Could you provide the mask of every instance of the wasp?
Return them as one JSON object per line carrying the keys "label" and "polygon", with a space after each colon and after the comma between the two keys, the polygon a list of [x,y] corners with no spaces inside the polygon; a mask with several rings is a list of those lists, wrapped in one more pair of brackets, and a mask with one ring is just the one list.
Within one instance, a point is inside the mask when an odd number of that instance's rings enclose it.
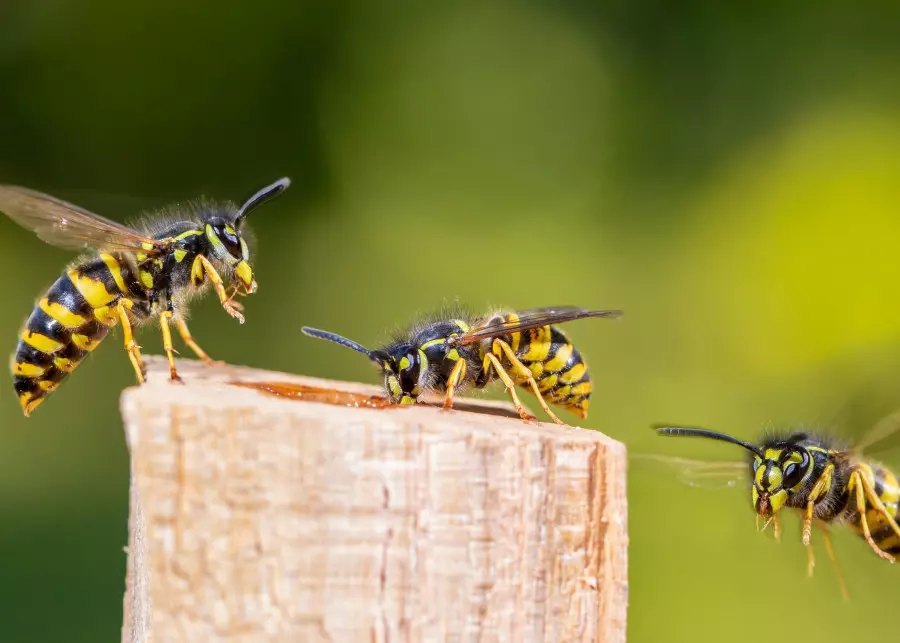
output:
{"label": "wasp", "polygon": [[520,416],[527,420],[533,419],[519,400],[515,387],[520,386],[531,391],[549,417],[558,424],[563,424],[550,408],[548,403],[561,407],[585,419],[587,415],[592,387],[586,363],[579,352],[555,324],[591,317],[614,318],[622,314],[616,310],[591,310],[575,307],[552,307],[513,312],[491,314],[480,318],[458,312],[455,318],[438,317],[409,329],[382,350],[370,350],[353,341],[330,332],[304,327],[303,334],[336,343],[366,355],[383,371],[386,393],[393,404],[412,405],[426,390],[444,393],[444,409],[452,408],[455,392],[468,387],[483,388],[497,377],[503,382]]}
{"label": "wasp", "polygon": [[[776,536],[780,536],[779,513],[784,508],[798,511],[802,518],[802,542],[808,548],[810,574],[815,564],[811,546],[811,533],[814,522],[820,526],[829,557],[836,564],[827,529],[829,525],[843,524],[862,537],[879,557],[893,563],[900,552],[900,484],[896,475],[886,467],[868,460],[862,454],[863,450],[896,430],[899,425],[895,423],[879,425],[853,449],[841,444],[831,437],[802,431],[770,437],[757,444],[746,442],[726,434],[703,429],[676,427],[656,428],[658,434],[666,436],[695,437],[727,442],[743,448],[749,454],[749,464],[728,463],[749,474],[752,480],[751,501],[757,516],[775,524]],[[723,474],[723,464],[713,464]]]}
{"label": "wasp", "polygon": [[[206,363],[213,362],[194,340],[185,321],[185,304],[188,298],[211,283],[227,313],[243,324],[244,318],[234,296],[253,293],[257,289],[248,246],[242,232],[247,215],[265,202],[282,193],[291,182],[285,177],[257,192],[241,205],[200,200],[162,210],[148,217],[145,223],[133,228],[109,220],[51,196],[17,186],[0,186],[0,211],[51,245],[70,250],[94,249],[95,254],[75,261],[46,292],[24,325],[12,363],[15,390],[25,415],[29,416],[98,345],[117,324],[122,324],[125,348],[140,384],[144,382],[145,372],[139,347],[134,339],[133,325],[158,315],[172,380],[180,380],[176,370],[170,322],[174,321],[184,342]],[[221,273],[234,285],[234,292],[228,295]]]}

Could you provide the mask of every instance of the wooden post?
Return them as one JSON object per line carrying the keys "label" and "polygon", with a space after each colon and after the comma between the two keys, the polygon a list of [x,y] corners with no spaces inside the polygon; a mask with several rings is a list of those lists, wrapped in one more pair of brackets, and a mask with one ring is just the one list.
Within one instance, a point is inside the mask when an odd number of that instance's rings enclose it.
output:
{"label": "wooden post", "polygon": [[[429,406],[378,408],[377,388],[232,367],[207,367],[191,361],[178,364],[185,383],[169,383],[165,360],[150,358],[148,384],[124,392],[122,406],[131,454],[131,517],[123,639],[125,643],[215,642],[566,641],[616,643],[625,641],[627,593],[627,523],[624,446],[597,432],[521,421],[507,404],[463,400],[451,413]],[[231,384],[285,381],[299,385],[290,391],[298,400]]]}

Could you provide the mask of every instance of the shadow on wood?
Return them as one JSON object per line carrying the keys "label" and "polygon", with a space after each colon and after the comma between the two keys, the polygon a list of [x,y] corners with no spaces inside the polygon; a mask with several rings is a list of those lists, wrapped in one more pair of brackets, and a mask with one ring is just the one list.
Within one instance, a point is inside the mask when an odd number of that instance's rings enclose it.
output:
{"label": "shadow on wood", "polygon": [[[627,598],[627,544],[624,446],[594,431],[521,421],[510,405],[468,400],[450,413],[434,407],[379,407],[376,387],[325,381],[234,367],[206,367],[190,361],[178,364],[185,384],[169,383],[165,361],[150,357],[148,384],[125,391],[122,402],[132,467],[129,557],[123,640],[128,643],[191,641],[572,641],[624,642]],[[287,383],[301,392],[300,400],[231,383]],[[316,395],[331,395],[342,404],[316,403]]]}

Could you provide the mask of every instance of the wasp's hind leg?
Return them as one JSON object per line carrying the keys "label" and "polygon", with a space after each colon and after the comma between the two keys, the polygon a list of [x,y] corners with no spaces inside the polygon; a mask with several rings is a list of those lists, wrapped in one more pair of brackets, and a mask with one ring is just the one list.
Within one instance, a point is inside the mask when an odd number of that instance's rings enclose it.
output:
{"label": "wasp's hind leg", "polygon": [[866,485],[863,474],[858,470],[854,470],[850,477],[850,482],[848,486],[849,490],[855,490],[856,509],[859,514],[864,537],[870,546],[877,555],[893,563],[895,559],[892,555],[882,550],[875,542],[871,534],[866,515]]}
{"label": "wasp's hind leg", "polygon": [[221,365],[224,363],[211,358],[195,341],[184,319],[179,316],[175,316],[175,321],[181,337],[185,344],[206,364],[210,366]]}
{"label": "wasp's hind leg", "polygon": [[133,301],[122,297],[119,301],[116,307],[119,318],[122,324],[124,339],[124,346],[137,376],[138,383],[143,384],[146,380],[146,369],[143,362],[140,351],[140,346],[135,342],[133,334],[133,325],[128,313],[134,306]]}
{"label": "wasp's hind leg", "polygon": [[862,481],[866,496],[868,497],[870,503],[886,520],[896,535],[900,537],[900,529],[893,515],[886,507],[876,491],[872,482],[864,475],[860,472],[860,478]]}
{"label": "wasp's hind leg", "polygon": [[493,346],[499,346],[502,351],[510,362],[512,373],[518,377],[529,385],[540,404],[543,409],[552,420],[554,422],[561,425],[566,425],[553,412],[545,401],[531,370],[523,364],[516,356],[512,348],[505,341],[495,338]]}
{"label": "wasp's hind leg", "polygon": [[515,384],[496,356],[491,353],[487,353],[484,359],[482,370],[488,373],[491,366],[504,384],[518,413],[523,420],[528,421],[537,419],[529,413],[519,399],[515,389]]}
{"label": "wasp's hind leg", "polygon": [[170,321],[173,316],[172,310],[165,310],[160,315],[160,328],[162,333],[164,349],[169,363],[170,371],[170,378],[172,381],[181,382],[182,378],[178,375],[175,362],[175,356],[177,352],[174,348],[170,326]]}

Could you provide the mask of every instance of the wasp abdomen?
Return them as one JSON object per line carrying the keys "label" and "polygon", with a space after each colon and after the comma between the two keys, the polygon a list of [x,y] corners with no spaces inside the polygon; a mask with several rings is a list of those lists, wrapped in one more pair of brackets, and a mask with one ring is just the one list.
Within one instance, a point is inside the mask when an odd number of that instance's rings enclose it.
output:
{"label": "wasp abdomen", "polygon": [[546,326],[512,334],[512,346],[518,359],[531,370],[543,397],[547,402],[564,408],[584,418],[587,414],[592,387],[587,366],[579,352],[560,330],[553,326]]}
{"label": "wasp abdomen", "polygon": [[118,320],[117,304],[122,297],[128,296],[134,281],[126,265],[114,255],[101,254],[98,258],[70,269],[56,281],[35,308],[22,330],[13,363],[14,386],[25,414],[30,414],[79,364],[105,337]]}

